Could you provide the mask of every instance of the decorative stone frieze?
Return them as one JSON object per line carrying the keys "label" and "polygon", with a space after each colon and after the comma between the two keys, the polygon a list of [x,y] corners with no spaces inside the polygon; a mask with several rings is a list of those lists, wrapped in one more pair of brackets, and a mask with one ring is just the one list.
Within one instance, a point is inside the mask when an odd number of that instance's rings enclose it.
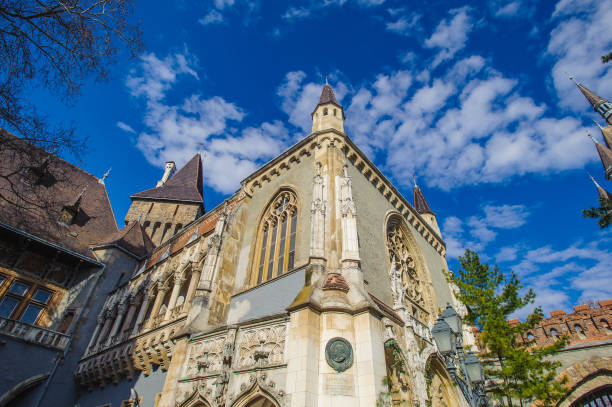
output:
{"label": "decorative stone frieze", "polygon": [[285,322],[277,325],[269,326],[255,327],[239,331],[238,336],[238,351],[237,360],[235,366],[236,369],[246,369],[258,366],[258,367],[285,364],[285,343],[287,326]]}

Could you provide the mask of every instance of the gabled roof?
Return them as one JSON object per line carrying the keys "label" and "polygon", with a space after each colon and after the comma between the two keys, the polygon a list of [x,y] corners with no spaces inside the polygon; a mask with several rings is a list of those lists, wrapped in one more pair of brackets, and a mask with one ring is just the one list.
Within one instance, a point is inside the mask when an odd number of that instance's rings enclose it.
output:
{"label": "gabled roof", "polygon": [[422,192],[419,187],[415,184],[413,194],[414,203],[414,207],[419,214],[429,213],[435,215],[435,214],[430,208]]}
{"label": "gabled roof", "polygon": [[609,125],[605,127],[603,127],[597,122],[595,122],[600,129],[606,145],[609,149],[612,148],[612,125]]}
{"label": "gabled roof", "polygon": [[95,247],[115,245],[120,247],[140,258],[144,257],[148,254],[152,252],[155,246],[148,235],[144,230],[139,221],[134,221],[129,225],[118,231],[111,234],[95,245]]}
{"label": "gabled roof", "polygon": [[597,142],[596,145],[597,150],[599,155],[607,177],[609,178],[609,174],[612,169],[612,151],[600,143]]}
{"label": "gabled roof", "polygon": [[131,198],[142,198],[159,199],[203,203],[203,197],[202,170],[202,164],[200,154],[196,154],[193,158],[162,186],[143,191],[132,195]]}
{"label": "gabled roof", "polygon": [[[12,174],[7,177],[0,177],[0,193],[5,198],[0,200],[0,222],[11,227],[95,260],[89,246],[97,242],[102,238],[118,230],[105,186],[99,182],[98,178],[54,155],[48,153],[36,146],[0,128],[0,174]],[[75,215],[70,224],[66,225],[59,222],[63,208],[69,206],[75,210]]]}

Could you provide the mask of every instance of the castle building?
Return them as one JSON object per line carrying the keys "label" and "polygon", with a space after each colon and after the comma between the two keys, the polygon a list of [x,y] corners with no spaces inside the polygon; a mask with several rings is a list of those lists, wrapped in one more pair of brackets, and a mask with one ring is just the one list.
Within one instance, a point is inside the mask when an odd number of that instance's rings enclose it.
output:
{"label": "castle building", "polygon": [[[10,378],[0,382],[0,406],[163,407],[397,406],[468,407],[468,402],[435,347],[431,331],[439,313],[450,303],[462,317],[467,311],[442,273],[447,270],[446,249],[435,214],[415,182],[411,204],[352,141],[344,130],[345,113],[327,83],[312,114],[312,133],[242,180],[239,190],[207,213],[203,205],[202,162],[198,153],[178,171],[170,161],[156,187],[133,195],[123,229],[117,229],[102,179],[98,179],[53,156],[35,160],[22,175],[30,183],[18,184],[54,198],[48,218],[31,218],[2,207],[0,261],[0,302],[0,332],[5,364],[12,372]],[[47,172],[56,165],[72,183],[49,182]],[[471,327],[463,326],[462,338],[466,349],[476,344]],[[58,283],[54,270],[60,264],[71,273]],[[25,266],[42,254],[39,267]],[[41,308],[36,320],[32,318],[34,306]],[[31,285],[19,291],[15,283]],[[48,298],[37,292],[53,293]]]}
{"label": "castle building", "polygon": [[[157,246],[107,298],[91,340],[76,369],[75,378],[81,390],[78,399],[79,406],[119,405],[162,406],[373,406],[386,394],[398,405],[467,406],[436,350],[430,330],[439,310],[450,303],[465,314],[465,307],[458,303],[441,270],[447,269],[444,243],[434,215],[418,186],[414,188],[415,206],[408,202],[344,132],[344,111],[327,83],[312,114],[312,133],[243,180],[239,190],[207,214],[201,204],[201,163],[198,155],[172,177],[173,162],[156,188],[133,195],[126,222],[128,226],[139,222]],[[465,329],[466,343],[473,343],[472,331]]]}

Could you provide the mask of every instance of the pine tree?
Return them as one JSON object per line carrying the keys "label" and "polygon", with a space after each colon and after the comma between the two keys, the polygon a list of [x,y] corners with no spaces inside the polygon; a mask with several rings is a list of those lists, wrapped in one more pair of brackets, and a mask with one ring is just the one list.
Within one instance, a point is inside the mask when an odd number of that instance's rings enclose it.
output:
{"label": "pine tree", "polygon": [[601,57],[602,61],[602,63],[606,63],[612,60],[612,52],[608,54]]}
{"label": "pine tree", "polygon": [[598,224],[601,229],[605,229],[612,224],[612,203],[610,200],[603,197],[599,198],[600,207],[598,208],[592,207],[589,209],[582,210],[583,216],[587,218],[598,218]]}
{"label": "pine tree", "polygon": [[535,294],[531,288],[521,296],[523,286],[515,274],[506,275],[496,266],[481,263],[478,254],[468,249],[463,257],[459,257],[460,267],[456,274],[448,274],[449,279],[460,288],[458,298],[471,310],[464,321],[477,327],[482,331],[481,339],[483,351],[481,355],[486,374],[495,381],[496,385],[492,391],[494,397],[505,402],[510,407],[517,401],[522,407],[525,402],[537,401],[543,407],[553,406],[566,394],[565,381],[556,381],[556,369],[560,364],[546,359],[565,346],[567,340],[563,337],[550,346],[536,348],[534,339],[530,332],[544,318],[541,310],[538,306],[528,316],[524,322],[509,323],[508,319],[513,313],[534,302]]}

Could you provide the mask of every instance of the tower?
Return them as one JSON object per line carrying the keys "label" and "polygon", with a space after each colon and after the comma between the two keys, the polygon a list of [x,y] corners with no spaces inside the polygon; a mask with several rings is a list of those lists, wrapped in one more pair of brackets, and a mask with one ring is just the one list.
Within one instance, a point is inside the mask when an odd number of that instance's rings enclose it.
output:
{"label": "tower", "polygon": [[156,187],[135,194],[131,196],[132,203],[125,218],[126,225],[138,220],[156,246],[174,235],[186,225],[201,216],[205,211],[203,199],[202,164],[200,154],[196,154],[187,164],[174,174],[176,167],[174,162],[166,163],[164,174]]}
{"label": "tower", "polygon": [[596,146],[596,148],[605,171],[605,175],[608,180],[612,180],[612,150],[598,142],[590,133],[589,136],[592,139]]}
{"label": "tower", "polygon": [[436,231],[440,237],[441,233],[437,221],[435,213],[431,210],[421,190],[417,184],[415,179],[414,185],[413,196],[414,207],[416,210],[435,231]]}
{"label": "tower", "polygon": [[323,89],[318,103],[311,115],[313,121],[312,132],[314,132],[333,129],[344,133],[344,120],[345,118],[343,108],[337,101],[334,93],[330,85],[328,84],[326,78],[326,83]]}

